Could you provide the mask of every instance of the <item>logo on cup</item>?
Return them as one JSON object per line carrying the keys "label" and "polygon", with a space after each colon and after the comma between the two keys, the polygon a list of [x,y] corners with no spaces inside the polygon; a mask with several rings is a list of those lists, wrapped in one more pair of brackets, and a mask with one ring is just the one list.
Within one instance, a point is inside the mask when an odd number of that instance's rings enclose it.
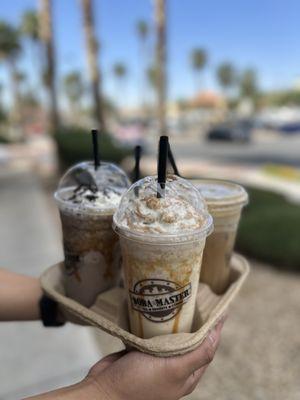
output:
{"label": "logo on cup", "polygon": [[131,304],[133,309],[141,313],[150,321],[159,323],[168,321],[175,317],[180,310],[181,306],[187,302],[191,296],[192,290],[191,283],[189,283],[183,287],[174,282],[161,279],[146,279],[136,283],[132,291],[130,291]]}
{"label": "logo on cup", "polygon": [[[76,275],[75,276],[76,278],[79,273],[79,269],[80,257],[78,254],[74,254],[70,252],[66,251],[65,252],[65,261],[64,263],[65,267],[65,271],[68,276]],[[79,280],[80,282],[80,277]]]}

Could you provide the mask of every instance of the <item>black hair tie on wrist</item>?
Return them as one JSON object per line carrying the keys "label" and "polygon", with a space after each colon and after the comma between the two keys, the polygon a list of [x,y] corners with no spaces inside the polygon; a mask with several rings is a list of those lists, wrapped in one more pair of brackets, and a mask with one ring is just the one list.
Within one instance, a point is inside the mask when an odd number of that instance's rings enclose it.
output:
{"label": "black hair tie on wrist", "polygon": [[58,319],[58,303],[45,295],[43,295],[40,300],[39,303],[40,311],[40,315],[42,322],[45,327],[57,327],[61,326],[65,324],[65,322]]}

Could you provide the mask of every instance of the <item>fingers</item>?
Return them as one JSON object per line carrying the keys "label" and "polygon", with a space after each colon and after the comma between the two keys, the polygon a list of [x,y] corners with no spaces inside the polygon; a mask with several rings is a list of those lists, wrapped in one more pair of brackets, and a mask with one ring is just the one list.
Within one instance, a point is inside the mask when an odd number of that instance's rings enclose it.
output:
{"label": "fingers", "polygon": [[122,350],[122,351],[115,353],[109,355],[105,357],[98,362],[90,369],[89,374],[89,375],[94,376],[99,374],[102,372],[112,364],[118,360],[127,353],[126,350]]}
{"label": "fingers", "polygon": [[201,378],[205,372],[209,364],[213,359],[219,343],[221,331],[226,317],[223,317],[217,324],[214,329],[210,332],[204,342],[200,345],[198,349],[191,353],[192,355],[191,365],[196,366],[202,364],[199,368],[193,371],[191,375],[187,379],[183,388],[183,394],[184,396],[188,395],[194,391],[199,382]]}
{"label": "fingers", "polygon": [[192,352],[187,355],[187,369],[191,372],[195,371],[204,366],[209,364],[213,359],[219,343],[221,334],[221,331],[224,324],[224,318],[217,323],[214,329],[210,331],[208,335],[202,344],[196,349]]}
{"label": "fingers", "polygon": [[186,354],[182,356],[174,357],[168,360],[170,366],[172,370],[177,370],[177,374],[187,378],[189,376],[195,371],[200,369],[202,367],[209,364],[213,359],[219,343],[221,332],[225,320],[224,316],[217,324],[214,329],[210,332],[202,344],[197,348],[191,352]]}
{"label": "fingers", "polygon": [[185,396],[190,394],[194,391],[203,375],[205,372],[208,366],[209,365],[206,365],[197,370],[191,375],[190,376],[185,383],[183,388],[183,392],[182,396]]}

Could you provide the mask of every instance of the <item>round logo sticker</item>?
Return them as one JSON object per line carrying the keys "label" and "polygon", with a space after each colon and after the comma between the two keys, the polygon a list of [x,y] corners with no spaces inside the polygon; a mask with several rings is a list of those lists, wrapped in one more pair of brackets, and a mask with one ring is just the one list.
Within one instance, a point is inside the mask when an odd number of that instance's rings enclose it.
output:
{"label": "round logo sticker", "polygon": [[191,296],[192,288],[190,283],[182,287],[178,284],[174,282],[162,279],[146,279],[148,280],[143,280],[136,283],[132,291],[130,291],[131,304],[133,309],[143,314],[145,318],[153,322],[163,322],[168,321],[175,317],[180,310],[183,304],[187,302]]}

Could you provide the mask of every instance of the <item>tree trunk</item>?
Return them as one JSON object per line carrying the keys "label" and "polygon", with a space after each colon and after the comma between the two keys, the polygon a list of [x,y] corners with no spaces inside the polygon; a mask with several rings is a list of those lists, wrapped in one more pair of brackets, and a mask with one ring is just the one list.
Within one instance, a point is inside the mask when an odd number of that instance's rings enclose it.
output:
{"label": "tree trunk", "polygon": [[8,61],[8,65],[10,70],[12,94],[14,103],[13,108],[13,123],[15,128],[18,132],[18,139],[22,138],[23,136],[22,125],[22,120],[21,101],[20,97],[19,84],[15,62],[14,58],[9,58]]}
{"label": "tree trunk", "polygon": [[195,99],[200,95],[202,90],[202,86],[201,81],[202,81],[201,70],[197,69],[194,72],[194,79],[195,95]]}
{"label": "tree trunk", "polygon": [[105,122],[103,112],[103,103],[101,89],[101,78],[99,70],[98,61],[98,55],[99,47],[95,35],[93,14],[92,5],[92,0],[81,0],[82,7],[83,21],[85,35],[87,55],[88,66],[91,83],[91,87],[93,99],[93,112],[94,118],[97,124],[99,129],[105,130]]}
{"label": "tree trunk", "polygon": [[52,21],[52,14],[51,10],[52,4],[52,0],[40,0],[39,32],[41,40],[44,46],[45,57],[44,58],[44,83],[46,87],[48,94],[49,107],[48,114],[48,124],[50,133],[52,134],[58,131],[60,123],[58,109],[57,101],[56,84],[56,64],[55,59],[53,38]]}
{"label": "tree trunk", "polygon": [[150,60],[147,44],[146,38],[140,37],[139,50],[139,61],[141,66],[140,77],[139,87],[140,91],[140,103],[144,116],[146,115],[147,111],[147,84],[146,80],[147,66],[149,66],[149,58]]}
{"label": "tree trunk", "polygon": [[157,91],[157,113],[159,125],[159,135],[164,135],[167,133],[166,118],[166,96],[167,88],[166,65],[166,19],[165,0],[155,0],[155,13],[156,35],[156,69]]}

